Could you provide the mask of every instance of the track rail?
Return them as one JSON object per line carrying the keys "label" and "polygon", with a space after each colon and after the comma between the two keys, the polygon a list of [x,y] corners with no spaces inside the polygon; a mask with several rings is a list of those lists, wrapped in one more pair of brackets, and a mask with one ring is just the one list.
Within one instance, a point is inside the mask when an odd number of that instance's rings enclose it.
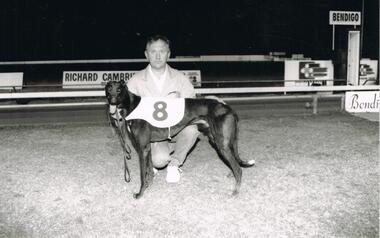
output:
{"label": "track rail", "polygon": [[[287,87],[258,87],[226,88],[201,88],[195,89],[196,94],[206,95],[223,94],[243,94],[266,93],[285,93],[300,92],[334,92],[357,91],[365,91],[380,90],[380,85],[363,85],[361,86],[309,86]],[[71,98],[75,97],[79,98],[92,97],[104,97],[105,95],[104,90],[96,90],[91,91],[87,90],[83,90],[79,91],[66,91],[32,92],[14,92],[0,93],[0,99],[5,99],[48,98]]]}
{"label": "track rail", "polygon": [[[318,111],[318,100],[321,98],[341,98],[341,110],[344,110],[344,92],[351,91],[367,91],[380,90],[380,85],[363,85],[361,86],[309,86],[287,87],[253,87],[231,88],[199,88],[195,90],[197,95],[219,95],[225,101],[247,101],[270,100],[296,100],[301,99],[308,100],[312,100],[313,113],[316,114]],[[104,90],[99,90],[95,91],[66,91],[32,92],[14,92],[0,93],[0,99],[36,99],[59,98],[75,98],[104,97],[105,93]],[[76,107],[105,105],[105,101],[98,101],[94,102],[74,102],[52,103],[44,103],[20,105],[19,104],[5,105],[0,105],[0,110],[15,109],[49,108]],[[269,93],[284,93],[281,95],[266,95]],[[305,94],[288,95],[286,93],[303,93]],[[241,94],[249,94],[249,96],[241,96]],[[326,94],[326,92],[331,92],[331,94]],[[337,94],[332,94],[332,92],[339,93]]]}

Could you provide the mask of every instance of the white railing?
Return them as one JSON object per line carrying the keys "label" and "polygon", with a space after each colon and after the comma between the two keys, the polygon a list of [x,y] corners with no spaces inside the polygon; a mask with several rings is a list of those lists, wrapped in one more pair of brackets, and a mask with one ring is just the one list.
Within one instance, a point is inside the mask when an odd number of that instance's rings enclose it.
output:
{"label": "white railing", "polygon": [[[273,87],[263,87],[219,88],[197,88],[195,90],[198,95],[217,95],[225,101],[246,101],[269,100],[296,99],[312,99],[313,113],[317,113],[318,98],[341,98],[341,107],[344,108],[344,92],[349,91],[367,91],[380,90],[380,85],[362,85],[360,86],[313,86]],[[104,90],[89,91],[82,90],[80,91],[65,91],[31,92],[10,92],[0,93],[0,99],[31,99],[62,98],[77,98],[100,97],[105,97],[105,93]],[[0,109],[15,109],[32,108],[73,107],[92,106],[105,105],[105,100],[92,102],[48,103],[32,104],[20,105],[16,104],[10,105],[0,105]],[[323,92],[334,92],[339,94],[319,94]],[[268,95],[268,93],[282,93],[282,95]],[[303,94],[289,95],[286,93],[305,93]],[[235,96],[240,94],[249,94],[249,96]]]}
{"label": "white railing", "polygon": [[[172,62],[242,62],[279,61],[283,61],[287,58],[281,58],[276,56],[266,55],[203,55],[199,56],[190,56],[192,57],[184,56],[178,56],[174,58],[171,58],[167,61]],[[28,61],[8,61],[0,62],[0,65],[36,65],[41,64],[45,65],[50,64],[87,64],[89,63],[94,64],[103,63],[101,64],[112,63],[135,63],[148,62],[148,60],[144,58],[138,59],[93,59],[71,60],[50,60]]]}
{"label": "white railing", "polygon": [[[352,91],[375,90],[380,90],[380,85],[372,85],[350,86],[312,86],[274,87],[243,87],[239,88],[235,87],[231,88],[195,88],[196,94],[204,95],[239,94],[246,93],[244,94],[267,93],[279,93],[306,92],[339,92]],[[10,99],[43,98],[72,98],[79,97],[77,98],[90,97],[104,97],[105,95],[104,90],[92,90],[94,91],[85,90],[77,91],[65,91],[31,92],[12,92],[0,93],[0,99]]]}

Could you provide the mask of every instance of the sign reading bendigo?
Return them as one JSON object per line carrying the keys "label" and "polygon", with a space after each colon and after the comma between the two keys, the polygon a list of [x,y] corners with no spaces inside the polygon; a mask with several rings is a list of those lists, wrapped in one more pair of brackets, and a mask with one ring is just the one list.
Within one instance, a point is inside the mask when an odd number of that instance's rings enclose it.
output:
{"label": "sign reading bendigo", "polygon": [[361,12],[347,11],[330,11],[329,14],[329,21],[330,25],[361,25]]}
{"label": "sign reading bendigo", "polygon": [[[73,89],[92,88],[103,88],[105,84],[109,81],[118,81],[122,80],[127,81],[138,71],[63,71],[63,80],[62,84],[64,89],[68,89],[69,88]],[[196,87],[201,87],[201,75],[200,70],[181,70],[189,79],[190,82]]]}
{"label": "sign reading bendigo", "polygon": [[346,92],[345,97],[345,108],[347,112],[355,113],[362,112],[375,112],[379,113],[380,93],[379,91],[358,91],[356,92]]}

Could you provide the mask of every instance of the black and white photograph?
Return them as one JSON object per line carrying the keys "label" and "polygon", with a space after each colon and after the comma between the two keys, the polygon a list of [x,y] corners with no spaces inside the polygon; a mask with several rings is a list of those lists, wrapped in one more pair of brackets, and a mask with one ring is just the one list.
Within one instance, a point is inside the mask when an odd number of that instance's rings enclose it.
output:
{"label": "black and white photograph", "polygon": [[379,0],[151,0],[34,1],[26,0],[3,0],[0,7],[0,238],[80,238],[85,237],[172,238],[379,238],[379,148],[380,87],[379,82]]}

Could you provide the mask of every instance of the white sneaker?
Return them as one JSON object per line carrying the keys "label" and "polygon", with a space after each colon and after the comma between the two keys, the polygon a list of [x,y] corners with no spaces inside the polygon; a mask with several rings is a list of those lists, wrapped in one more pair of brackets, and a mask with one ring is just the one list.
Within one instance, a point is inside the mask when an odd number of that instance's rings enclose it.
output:
{"label": "white sneaker", "polygon": [[169,165],[167,168],[167,172],[166,179],[167,183],[178,183],[180,180],[180,169],[176,166]]}
{"label": "white sneaker", "polygon": [[155,175],[159,174],[158,173],[158,169],[157,169],[153,167],[154,176]]}

